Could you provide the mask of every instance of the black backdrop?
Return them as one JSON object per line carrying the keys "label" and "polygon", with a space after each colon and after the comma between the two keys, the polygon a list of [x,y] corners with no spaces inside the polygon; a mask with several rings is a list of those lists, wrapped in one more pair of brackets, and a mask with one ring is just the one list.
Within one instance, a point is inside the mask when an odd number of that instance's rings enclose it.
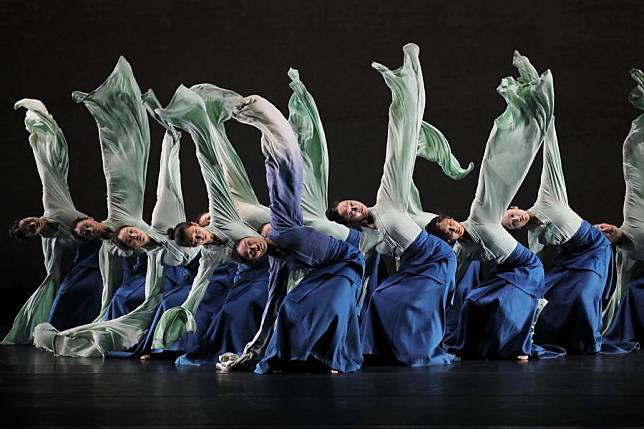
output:
{"label": "black backdrop", "polygon": [[[167,103],[178,84],[213,83],[245,94],[258,93],[272,101],[286,115],[290,92],[286,72],[290,66],[300,69],[301,77],[315,97],[325,125],[330,151],[330,198],[353,197],[372,204],[378,186],[385,147],[389,92],[370,62],[376,60],[393,68],[401,65],[403,44],[412,41],[420,45],[427,93],[426,119],[447,134],[456,155],[464,162],[480,162],[493,119],[506,107],[495,89],[503,76],[516,75],[511,63],[514,48],[529,57],[540,72],[550,67],[555,79],[557,127],[571,205],[587,220],[620,223],[624,188],[621,166],[621,145],[637,112],[625,99],[634,84],[627,73],[631,67],[644,67],[644,1],[625,1],[454,2],[413,0],[404,2],[208,1],[139,1],[3,0],[0,4],[0,44],[2,48],[2,102],[0,106],[0,181],[3,185],[0,225],[7,225],[17,217],[41,214],[40,184],[23,125],[24,112],[12,111],[13,102],[24,97],[41,98],[66,134],[69,146],[71,192],[78,208],[99,218],[105,216],[105,189],[95,123],[86,109],[70,100],[72,90],[93,90],[109,75],[121,53],[130,61],[142,91],[153,87],[163,104]],[[436,166],[419,161],[415,176],[426,208],[465,217],[476,186],[477,171],[459,183],[444,179]],[[0,246],[3,275],[2,286],[22,298],[39,283],[44,273],[38,240],[15,244],[2,232]],[[228,129],[262,201],[267,199],[257,131],[231,122]],[[206,206],[205,191],[189,137],[185,135],[182,153],[183,188],[189,217]],[[152,212],[162,132],[153,121],[145,214]],[[540,164],[538,160],[516,199],[518,204],[529,205],[536,196]]]}

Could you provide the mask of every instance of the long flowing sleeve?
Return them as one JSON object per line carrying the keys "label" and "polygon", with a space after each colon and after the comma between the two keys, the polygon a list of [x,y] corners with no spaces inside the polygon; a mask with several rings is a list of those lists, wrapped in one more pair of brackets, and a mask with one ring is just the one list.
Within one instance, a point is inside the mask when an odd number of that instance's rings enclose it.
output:
{"label": "long flowing sleeve", "polygon": [[42,239],[42,247],[46,271],[46,277],[28,299],[18,313],[9,332],[5,337],[0,344],[4,345],[25,344],[32,344],[34,328],[39,324],[47,321],[53,302],[56,289],[61,280],[64,251],[69,248],[69,244],[65,242],[67,239],[60,237]]}
{"label": "long flowing sleeve", "polygon": [[214,141],[216,151],[222,167],[224,176],[239,215],[243,221],[256,230],[260,230],[262,226],[270,222],[270,213],[268,208],[260,203],[253,189],[241,159],[228,138],[225,127],[225,122],[231,118],[233,109],[243,97],[233,91],[217,87],[211,84],[199,84],[191,87],[190,89],[200,95],[205,102],[208,115],[213,126],[217,131]]}
{"label": "long flowing sleeve", "polygon": [[244,224],[237,212],[229,189],[224,178],[222,168],[217,156],[215,138],[221,138],[209,119],[204,100],[195,92],[181,85],[176,91],[170,103],[166,108],[157,110],[158,115],[172,125],[190,133],[196,146],[197,156],[207,189],[211,219],[211,224],[233,241],[237,241],[245,237],[258,235],[256,231]]}
{"label": "long flowing sleeve", "polygon": [[530,248],[534,253],[540,253],[543,245],[560,245],[572,238],[582,224],[582,218],[569,207],[565,182],[557,138],[554,117],[547,131],[543,146],[543,163],[540,186],[536,202],[530,209],[543,224],[530,228],[528,233]]}
{"label": "long flowing sleeve", "polygon": [[108,215],[107,224],[115,230],[120,226],[137,224],[142,221],[144,193],[146,179],[150,140],[148,119],[140,90],[129,64],[124,57],[120,57],[114,70],[104,83],[90,93],[76,91],[71,95],[77,103],[83,102],[94,118],[98,126],[104,173],[106,179]]}
{"label": "long flowing sleeve", "polygon": [[188,332],[194,332],[197,327],[196,321],[194,315],[200,305],[209,284],[209,278],[217,267],[232,260],[232,256],[229,248],[222,246],[208,246],[202,248],[202,257],[199,262],[199,268],[188,295],[184,302],[179,306],[165,311],[158,323],[153,336],[153,349],[161,349],[171,345],[180,339]]}
{"label": "long flowing sleeve", "polygon": [[76,209],[71,197],[67,179],[69,164],[67,142],[61,129],[41,101],[33,99],[23,99],[15,103],[14,109],[23,108],[27,109],[25,120],[25,127],[30,132],[29,141],[34,155],[43,190],[42,202],[43,200],[44,217],[57,221],[65,225],[70,225],[76,218],[86,216]]}
{"label": "long flowing sleeve", "polygon": [[485,259],[493,259],[500,263],[510,255],[518,243],[501,225],[502,217],[524,179],[542,143],[553,116],[554,98],[551,72],[547,71],[540,76],[526,57],[515,51],[513,65],[518,69],[520,76],[518,81],[511,77],[505,78],[496,90],[506,99],[507,107],[503,114],[496,119],[487,143],[480,170],[477,188],[468,219],[463,224],[478,246],[482,248]]}
{"label": "long flowing sleeve", "polygon": [[[610,327],[617,310],[627,292],[630,279],[637,262],[644,260],[644,144],[644,114],[640,114],[632,123],[630,130],[623,144],[623,169],[626,188],[623,210],[624,219],[621,228],[629,241],[618,243],[615,261],[617,274],[617,281],[615,289],[603,313],[603,335]],[[644,73],[638,69],[632,69],[631,75],[638,85],[629,93],[629,100],[637,109],[644,110]]]}
{"label": "long flowing sleeve", "polygon": [[[421,125],[417,150],[417,156],[440,166],[444,174],[455,180],[461,180],[474,170],[474,165],[471,161],[466,168],[461,167],[460,163],[456,157],[452,154],[451,148],[446,138],[443,133],[429,123],[423,121]],[[414,221],[423,229],[437,214],[429,212],[423,212],[419,191],[412,180],[409,198],[408,212]]]}
{"label": "long flowing sleeve", "polygon": [[305,224],[341,240],[346,240],[349,234],[349,227],[328,220],[325,214],[328,202],[328,152],[326,138],[320,115],[313,97],[300,79],[299,72],[292,68],[287,72],[291,80],[290,86],[293,92],[288,104],[289,112],[288,120],[297,138],[303,162],[302,199],[302,210]]}
{"label": "long flowing sleeve", "polygon": [[391,90],[392,99],[389,109],[388,133],[385,160],[381,182],[377,195],[376,205],[370,210],[374,217],[378,231],[382,234],[383,240],[380,250],[398,256],[411,244],[422,230],[408,215],[409,204],[413,181],[413,173],[425,103],[425,93],[422,72],[419,60],[419,47],[414,44],[408,44],[403,47],[403,66],[393,71],[376,62],[371,65],[382,74],[386,84]]}

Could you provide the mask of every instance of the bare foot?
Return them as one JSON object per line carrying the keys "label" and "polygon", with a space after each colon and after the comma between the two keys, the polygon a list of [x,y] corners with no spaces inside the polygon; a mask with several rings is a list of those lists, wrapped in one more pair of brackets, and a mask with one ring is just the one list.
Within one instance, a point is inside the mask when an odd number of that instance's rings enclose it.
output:
{"label": "bare foot", "polygon": [[517,360],[522,361],[528,361],[529,357],[526,355],[518,355],[517,358]]}
{"label": "bare foot", "polygon": [[331,374],[338,374],[339,372],[339,371],[332,369],[330,371]]}
{"label": "bare foot", "polygon": [[151,355],[149,354],[144,354],[146,355],[141,355],[139,359],[142,361],[147,361],[151,359]]}

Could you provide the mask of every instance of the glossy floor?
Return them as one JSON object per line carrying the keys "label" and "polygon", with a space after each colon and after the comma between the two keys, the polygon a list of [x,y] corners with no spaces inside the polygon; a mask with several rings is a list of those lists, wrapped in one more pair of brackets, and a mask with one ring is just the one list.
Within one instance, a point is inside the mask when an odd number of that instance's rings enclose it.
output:
{"label": "glossy floor", "polygon": [[244,427],[251,426],[274,427],[371,427],[406,426],[417,427],[582,426],[644,426],[644,354],[640,352],[625,356],[584,356],[522,363],[513,361],[463,361],[450,366],[411,369],[379,367],[366,368],[355,374],[284,374],[260,376],[242,372],[219,374],[212,367],[178,368],[169,361],[149,361],[57,358],[31,347],[0,347],[0,389],[2,416],[0,426],[76,427]]}

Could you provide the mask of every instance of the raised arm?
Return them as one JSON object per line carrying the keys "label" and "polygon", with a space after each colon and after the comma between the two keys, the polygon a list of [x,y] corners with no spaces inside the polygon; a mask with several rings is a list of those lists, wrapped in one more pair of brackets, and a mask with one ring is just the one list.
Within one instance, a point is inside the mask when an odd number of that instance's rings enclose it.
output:
{"label": "raised arm", "polygon": [[212,224],[234,241],[250,236],[258,236],[255,231],[244,224],[236,211],[231,194],[224,178],[222,168],[217,156],[215,139],[220,138],[219,131],[214,127],[209,119],[204,100],[195,92],[181,85],[176,91],[170,103],[166,108],[157,110],[158,115],[164,120],[178,128],[190,133],[196,146],[197,156],[207,189],[209,202],[209,209]]}
{"label": "raised arm", "polygon": [[419,140],[419,136],[425,104],[425,93],[422,73],[418,56],[419,52],[418,46],[410,43],[403,47],[404,59],[403,66],[392,71],[377,62],[371,65],[381,73],[392,94],[392,101],[389,108],[389,121],[386,153],[381,184],[377,194],[376,206],[385,206],[394,207],[402,211],[407,211],[416,155],[414,148]]}
{"label": "raised arm", "polygon": [[328,155],[326,138],[320,116],[314,99],[300,79],[298,71],[292,68],[287,72],[291,80],[290,86],[293,92],[288,104],[289,112],[288,120],[297,138],[303,162],[302,199],[302,210],[305,224],[341,240],[346,240],[349,234],[349,227],[327,220],[325,213],[328,202]]}
{"label": "raised arm", "polygon": [[115,229],[123,225],[142,221],[143,203],[150,141],[148,120],[139,87],[133,75],[131,67],[124,57],[120,57],[114,70],[104,83],[89,94],[77,91],[71,95],[77,103],[83,102],[97,123],[107,188],[108,224]]}
{"label": "raised arm", "polygon": [[480,171],[477,189],[470,211],[470,220],[476,223],[500,224],[502,217],[523,181],[543,141],[547,130],[552,120],[554,109],[554,94],[551,74],[547,70],[540,77],[527,58],[515,51],[513,64],[519,71],[520,77],[516,80],[511,77],[505,78],[496,90],[506,99],[507,107],[503,114],[496,119],[487,143]]}
{"label": "raised arm", "polygon": [[69,163],[67,142],[61,129],[41,101],[33,99],[23,99],[14,104],[15,109],[26,108],[25,127],[30,132],[29,141],[34,155],[43,190],[42,202],[43,201],[44,216],[66,225],[71,224],[75,219],[84,215],[76,210],[70,194],[67,180]]}
{"label": "raised arm", "polygon": [[256,127],[262,132],[261,146],[265,159],[267,185],[269,193],[271,216],[271,224],[274,232],[278,234],[295,226],[303,226],[303,219],[301,201],[302,175],[302,157],[297,143],[297,139],[289,123],[274,105],[262,97],[254,95],[243,99],[233,114],[234,118],[240,122]]}
{"label": "raised arm", "polygon": [[157,115],[155,110],[162,107],[151,89],[142,98],[150,115],[165,128],[165,132],[162,144],[159,175],[157,186],[157,200],[152,215],[152,228],[164,235],[167,229],[173,227],[178,223],[186,220],[183,196],[182,192],[179,154],[181,134],[171,125]]}
{"label": "raised arm", "polygon": [[260,230],[262,226],[270,222],[270,213],[268,207],[260,204],[250,182],[242,161],[228,138],[225,127],[225,122],[229,120],[236,105],[240,102],[242,97],[233,91],[217,87],[210,84],[193,85],[190,89],[200,95],[205,102],[209,118],[212,124],[218,132],[215,141],[215,148],[222,167],[225,180],[229,188],[237,210],[242,220],[256,230]]}

